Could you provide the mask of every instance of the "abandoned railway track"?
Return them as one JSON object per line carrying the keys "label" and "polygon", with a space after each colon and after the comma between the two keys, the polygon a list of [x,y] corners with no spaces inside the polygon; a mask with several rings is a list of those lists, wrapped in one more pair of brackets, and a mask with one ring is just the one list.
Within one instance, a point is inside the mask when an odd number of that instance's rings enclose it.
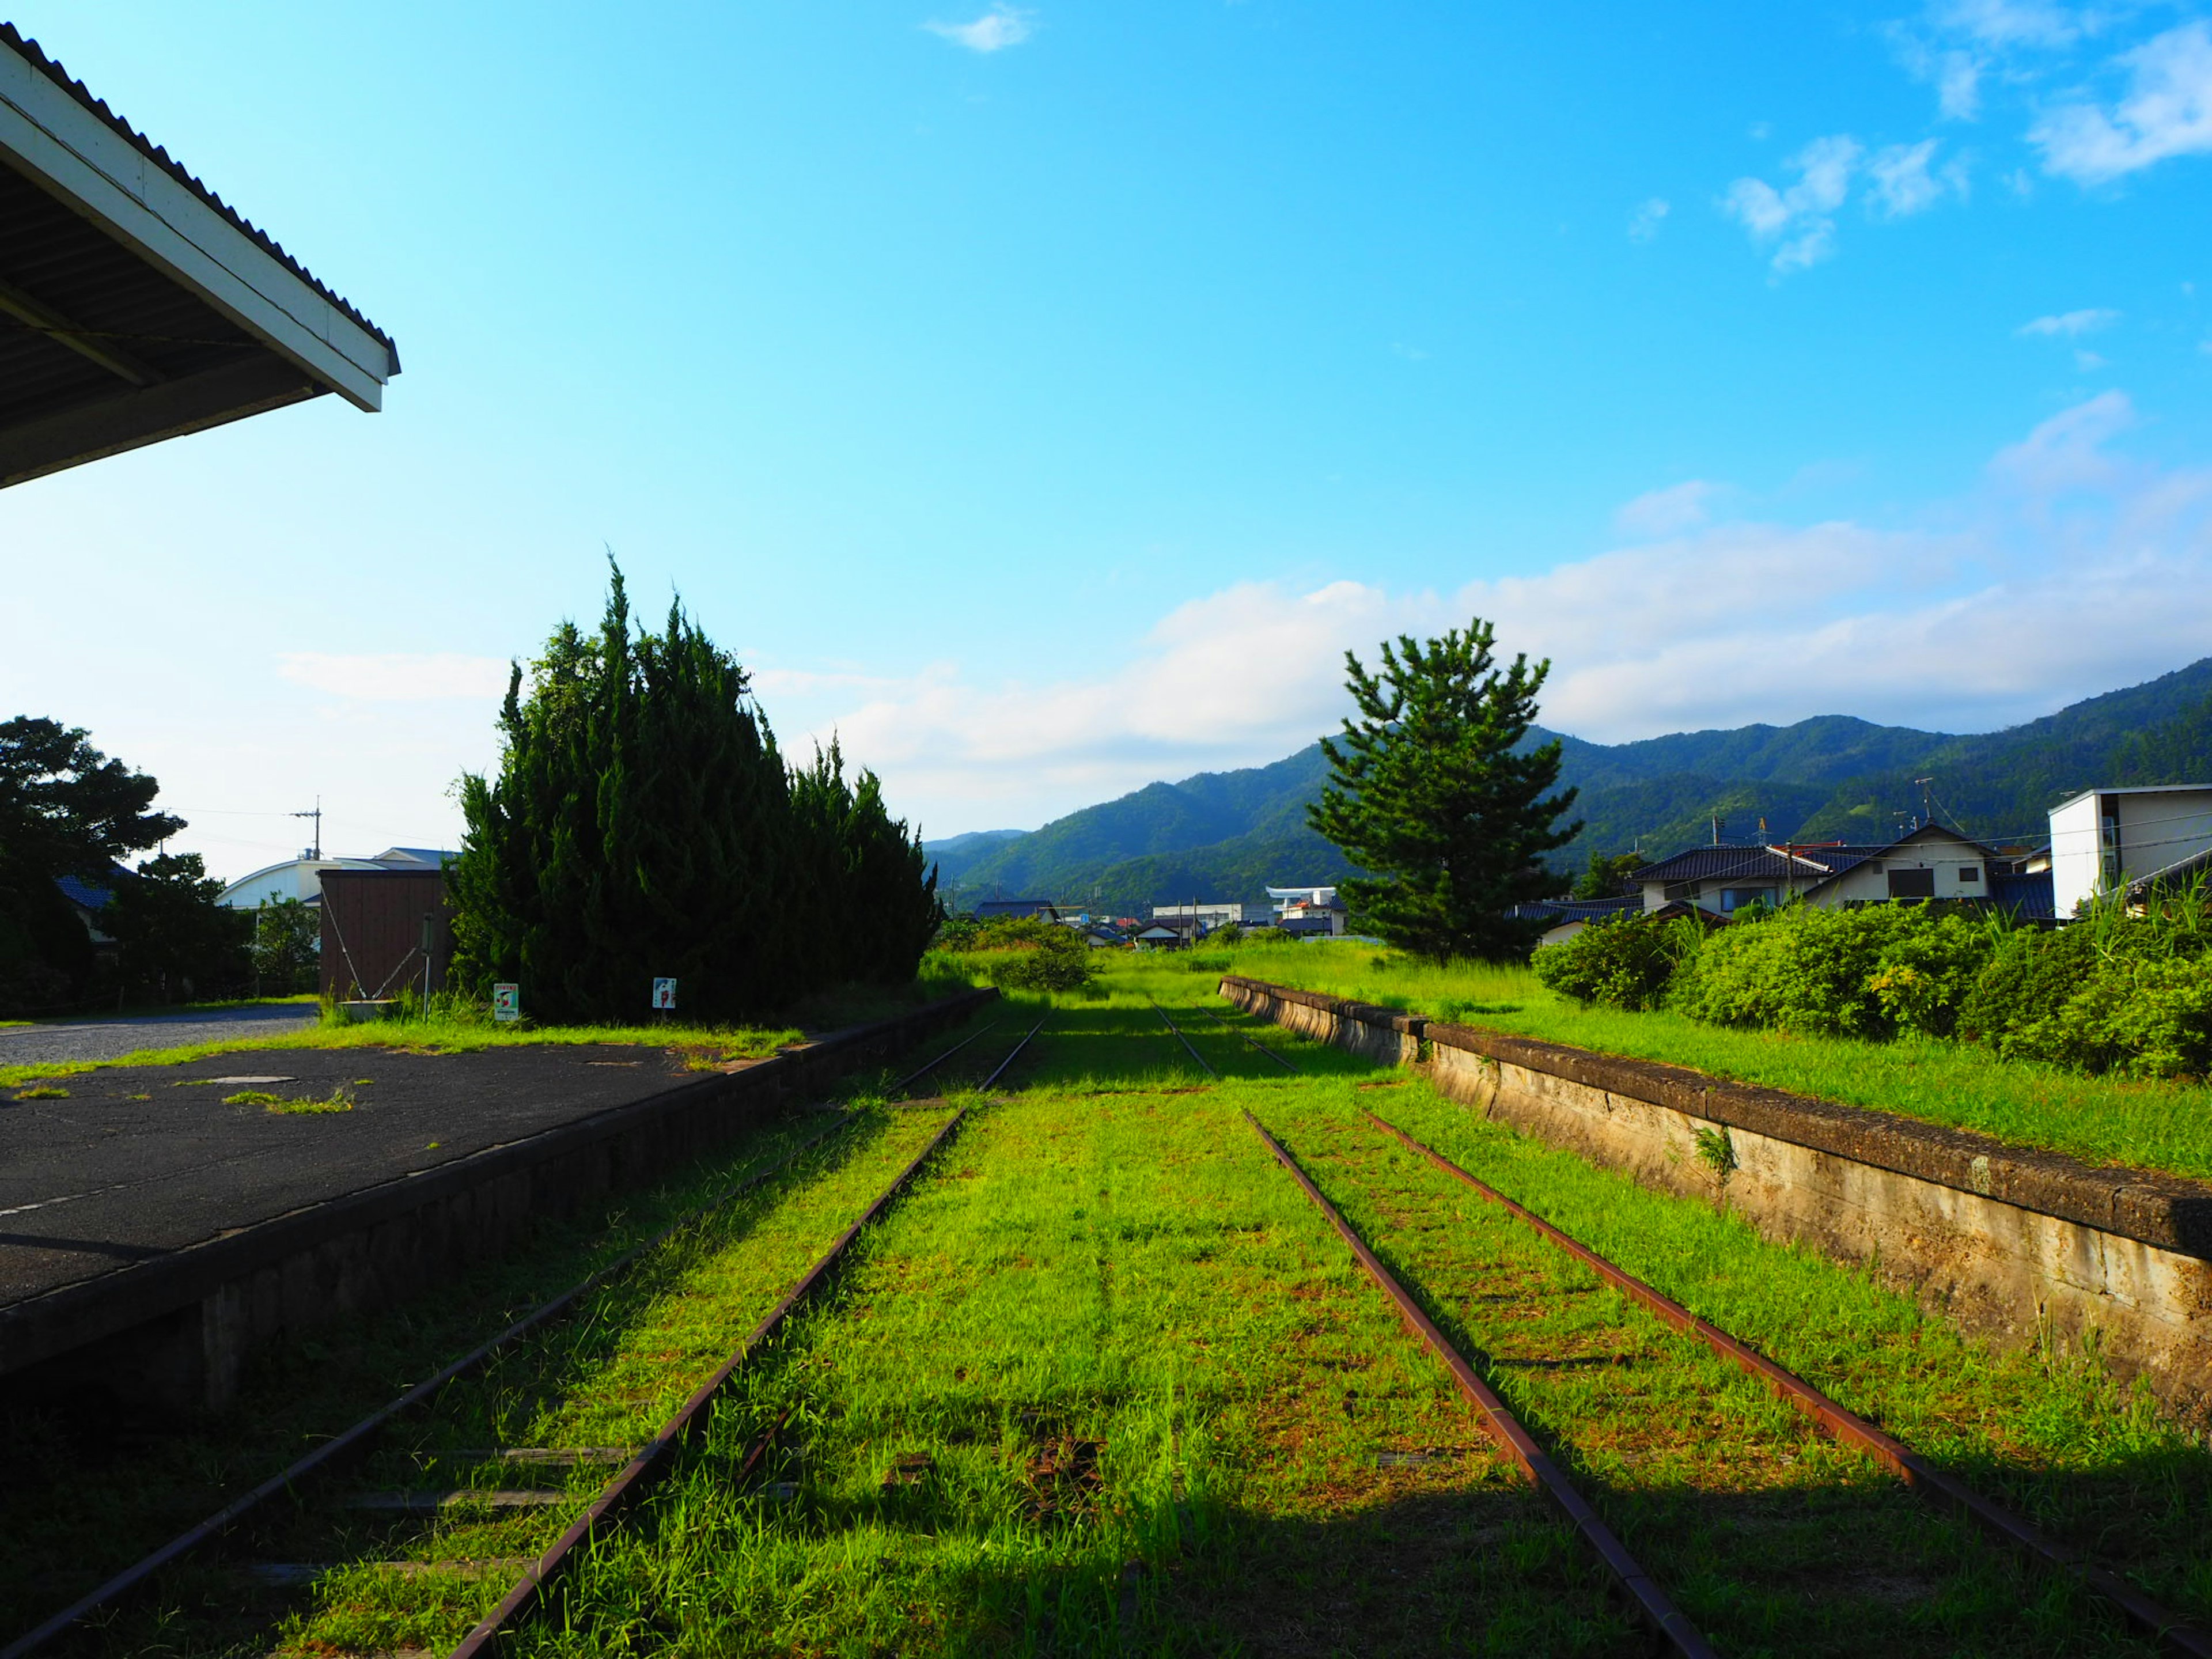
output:
{"label": "abandoned railway track", "polygon": [[[621,1256],[524,1315],[504,1329],[0,1648],[0,1659],[16,1659],[67,1644],[101,1650],[136,1650],[130,1607],[158,1594],[169,1602],[159,1615],[165,1651],[233,1650],[243,1631],[280,1624],[317,1583],[342,1575],[377,1579],[387,1601],[410,1584],[434,1595],[512,1577],[512,1586],[452,1651],[477,1654],[532,1613],[586,1540],[618,1522],[623,1510],[665,1473],[732,1378],[792,1316],[833,1283],[850,1249],[958,1131],[970,1108],[958,1105],[765,1315],[649,1433],[612,1444],[428,1446],[439,1440],[484,1440],[471,1428],[502,1413],[477,1396],[517,1389],[504,1372],[535,1360],[556,1374],[577,1357],[562,1350],[557,1334],[590,1327],[607,1314],[605,1301],[646,1275],[671,1248],[727,1216],[813,1153],[831,1151],[867,1114],[848,1109]],[[363,1559],[426,1529],[433,1541],[447,1530],[460,1536],[465,1553]],[[991,1033],[994,1020],[896,1081],[890,1091],[902,1095]],[[977,1093],[992,1088],[1024,1054],[1045,1022],[1041,1018],[972,1085]],[[390,1476],[407,1464],[449,1477],[437,1486],[402,1484]],[[559,1534],[542,1548],[519,1549],[520,1540],[542,1535],[549,1516],[566,1517]],[[665,1380],[614,1397],[634,1406],[669,1391]],[[380,1461],[384,1472],[345,1491],[343,1477]],[[757,1468],[777,1425],[770,1425],[743,1473]],[[578,1480],[608,1467],[614,1474],[581,1491]],[[404,1422],[416,1450],[392,1449]]]}
{"label": "abandoned railway track", "polygon": [[[2174,1654],[2212,1659],[2212,1638],[2149,1596],[2114,1571],[2045,1534],[2024,1517],[1972,1487],[1746,1342],[1642,1280],[1382,1116],[1362,1108],[1366,1123],[1528,1230],[1665,1325],[1692,1339],[1801,1413],[1813,1431],[1863,1455],[1939,1511],[1966,1520],[2035,1569],[2073,1579],[2112,1605],[2136,1631]],[[1684,1655],[1711,1651],[1577,1492],[1492,1387],[1322,1190],[1291,1152],[1248,1110],[1245,1115],[1255,1133],[1322,1212],[1407,1324],[1443,1362],[1488,1433],[1532,1484],[1542,1490],[1583,1537],[1650,1626]],[[1294,1073],[1296,1064],[1204,1009],[1225,1030]],[[1446,1303],[1474,1287],[1429,1283],[1423,1275],[1419,1288]]]}

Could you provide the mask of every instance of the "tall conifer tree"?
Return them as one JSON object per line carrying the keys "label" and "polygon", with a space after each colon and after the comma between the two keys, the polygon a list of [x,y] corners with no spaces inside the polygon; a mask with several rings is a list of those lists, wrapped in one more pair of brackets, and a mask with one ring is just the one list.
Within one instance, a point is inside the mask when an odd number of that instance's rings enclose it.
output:
{"label": "tall conifer tree", "polygon": [[1408,635],[1382,645],[1380,673],[1369,675],[1355,653],[1346,652],[1347,684],[1360,718],[1344,721],[1342,743],[1322,739],[1333,781],[1307,812],[1312,827],[1373,876],[1343,883],[1348,902],[1364,925],[1391,943],[1434,959],[1525,956],[1536,930],[1506,918],[1510,905],[1544,896],[1553,882],[1540,857],[1571,840],[1582,824],[1556,827],[1577,791],[1556,793],[1562,748],[1558,741],[1522,751],[1550,663],[1530,664],[1521,654],[1503,672],[1493,665],[1493,627],[1476,617],[1468,628],[1421,644]]}
{"label": "tall conifer tree", "polygon": [[[783,1006],[840,979],[910,979],[929,936],[914,921],[924,908],[935,925],[934,880],[924,881],[919,844],[884,815],[870,773],[858,798],[846,787],[836,749],[793,781],[741,667],[673,604],[660,633],[635,630],[618,568],[596,638],[563,623],[526,676],[516,665],[501,717],[504,755],[497,778],[463,778],[466,840],[448,878],[455,905],[455,982],[480,994],[498,980],[521,983],[527,1012],[550,1020],[630,1020],[644,1014],[653,978],[674,975],[686,1018],[726,1020]],[[886,833],[911,854],[896,880],[872,881]]]}

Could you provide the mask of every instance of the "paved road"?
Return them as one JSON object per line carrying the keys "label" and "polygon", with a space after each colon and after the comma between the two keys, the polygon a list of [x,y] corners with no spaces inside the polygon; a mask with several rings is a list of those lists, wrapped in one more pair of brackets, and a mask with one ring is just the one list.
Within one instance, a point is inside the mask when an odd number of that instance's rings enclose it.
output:
{"label": "paved road", "polygon": [[319,1017],[312,1004],[286,1003],[0,1029],[0,1066],[71,1060],[112,1060],[138,1050],[271,1036],[308,1027]]}

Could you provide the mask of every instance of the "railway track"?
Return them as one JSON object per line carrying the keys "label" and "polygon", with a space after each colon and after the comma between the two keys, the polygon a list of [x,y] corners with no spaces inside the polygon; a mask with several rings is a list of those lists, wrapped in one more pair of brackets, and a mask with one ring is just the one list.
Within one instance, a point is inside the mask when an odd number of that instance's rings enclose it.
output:
{"label": "railway track", "polygon": [[[269,1625],[270,1598],[292,1597],[332,1572],[382,1569],[395,1581],[483,1580],[520,1567],[510,1589],[453,1652],[480,1654],[539,1607],[587,1540],[605,1531],[671,1467],[732,1379],[793,1314],[830,1286],[854,1243],[883,1215],[967,1119],[965,1105],[952,1114],[747,1335],[641,1443],[611,1446],[464,1448],[439,1455],[440,1468],[469,1463],[445,1489],[387,1488],[347,1494],[327,1493],[332,1478],[369,1460],[401,1420],[458,1417],[453,1391],[545,1345],[555,1332],[599,1318],[596,1300],[617,1291],[671,1244],[726,1212],[851,1127],[863,1114],[849,1111],[616,1260],[549,1301],[0,1649],[0,1659],[25,1659],[99,1623],[113,1623],[125,1605],[182,1571],[199,1578],[198,1621],[222,1649],[234,1646],[239,1625]],[[347,1543],[362,1540],[361,1514],[392,1518],[503,1515],[508,1538],[532,1515],[576,1510],[550,1545],[530,1553],[364,1562],[235,1561],[212,1573],[206,1558],[248,1533],[289,1540],[317,1534]],[[616,1472],[586,1495],[568,1488],[477,1484],[487,1473],[503,1482],[547,1472],[575,1472],[612,1467]],[[896,1081],[892,1091],[903,1094],[997,1027],[995,1020]],[[1023,1054],[1045,1022],[1041,1018],[981,1079],[977,1091],[990,1090]],[[206,1582],[226,1578],[243,1593],[234,1606],[209,1606]],[[189,1635],[170,1619],[163,1633],[164,1651],[191,1650]],[[771,1425],[744,1464],[744,1476],[758,1468],[777,1425]]]}
{"label": "railway track", "polygon": [[[1388,1121],[1363,1109],[1365,1122],[1534,1232],[1664,1323],[1694,1340],[1802,1413],[1817,1431],[1864,1455],[1934,1507],[1965,1519],[2037,1569],[2072,1578],[2113,1606],[2133,1628],[2173,1654],[2212,1659],[2212,1636],[2191,1626],[2116,1573],[2044,1534],[2024,1517],[1965,1484],[1745,1342],[1649,1285]],[[1497,1393],[1386,1267],[1282,1142],[1248,1111],[1244,1115],[1257,1136],[1322,1212],[1407,1325],[1442,1358],[1487,1432],[1529,1482],[1544,1492],[1589,1544],[1647,1625],[1678,1653],[1698,1656],[1712,1651],[1514,1415]],[[1216,1017],[1216,1024],[1293,1073],[1296,1064]]]}

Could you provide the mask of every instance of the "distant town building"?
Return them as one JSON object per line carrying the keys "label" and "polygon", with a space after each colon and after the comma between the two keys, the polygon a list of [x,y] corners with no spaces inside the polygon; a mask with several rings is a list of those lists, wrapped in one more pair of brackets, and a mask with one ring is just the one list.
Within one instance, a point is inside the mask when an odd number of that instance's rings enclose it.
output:
{"label": "distant town building", "polygon": [[1249,905],[1240,902],[1154,905],[1152,908],[1152,921],[1178,927],[1194,922],[1202,933],[1225,926],[1269,921],[1271,914],[1266,906]]}
{"label": "distant town building", "polygon": [[2054,907],[2061,917],[2071,915],[2080,903],[2096,896],[2124,890],[2136,898],[2160,881],[2186,879],[2212,867],[2212,785],[2179,785],[2108,788],[2080,793],[2050,811],[2050,860]]}
{"label": "distant town building", "polygon": [[1028,918],[1033,917],[1055,921],[1060,919],[1060,909],[1050,900],[1026,899],[981,901],[976,903],[972,913],[978,921]]}
{"label": "distant town building", "polygon": [[447,849],[392,847],[374,856],[318,858],[309,854],[258,870],[228,884],[217,902],[232,908],[256,909],[264,902],[289,898],[319,906],[322,900],[321,876],[327,871],[392,871],[413,873],[438,873],[459,857],[457,852]]}
{"label": "distant town building", "polygon": [[1792,900],[1832,908],[1857,903],[1936,899],[1988,901],[2005,884],[2017,906],[2035,913],[2034,877],[2014,875],[2015,864],[1956,831],[1929,823],[1885,844],[1804,843],[1696,847],[1636,872],[1644,911],[1654,915],[1671,904],[1686,904],[1724,918],[1754,904],[1779,905]]}

